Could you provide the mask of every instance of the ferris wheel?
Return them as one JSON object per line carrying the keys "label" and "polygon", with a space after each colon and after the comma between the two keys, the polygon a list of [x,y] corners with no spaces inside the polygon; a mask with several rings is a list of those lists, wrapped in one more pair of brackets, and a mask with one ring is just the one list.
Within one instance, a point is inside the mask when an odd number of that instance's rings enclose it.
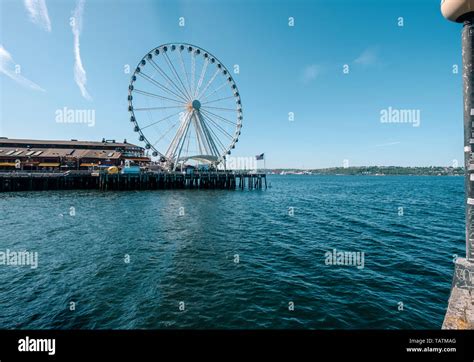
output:
{"label": "ferris wheel", "polygon": [[153,49],[142,58],[131,77],[128,96],[130,119],[134,126],[134,131],[139,134],[139,140],[145,143],[145,148],[152,151],[152,156],[166,168],[173,170],[185,164],[204,163],[215,165],[225,164],[225,159],[235,147],[241,132],[243,116],[241,100],[237,86],[228,69],[213,55],[207,51],[194,45],[181,43],[182,44],[164,44]]}

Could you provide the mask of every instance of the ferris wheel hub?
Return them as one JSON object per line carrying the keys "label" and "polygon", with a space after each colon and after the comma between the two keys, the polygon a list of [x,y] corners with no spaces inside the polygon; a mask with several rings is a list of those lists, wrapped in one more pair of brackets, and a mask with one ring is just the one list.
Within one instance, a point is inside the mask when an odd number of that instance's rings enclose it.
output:
{"label": "ferris wheel hub", "polygon": [[201,104],[199,100],[194,100],[192,103],[192,108],[196,110],[199,110],[201,108]]}
{"label": "ferris wheel hub", "polygon": [[186,108],[188,112],[192,112],[194,110],[199,110],[201,108],[201,104],[199,100],[194,100],[194,101],[187,103]]}

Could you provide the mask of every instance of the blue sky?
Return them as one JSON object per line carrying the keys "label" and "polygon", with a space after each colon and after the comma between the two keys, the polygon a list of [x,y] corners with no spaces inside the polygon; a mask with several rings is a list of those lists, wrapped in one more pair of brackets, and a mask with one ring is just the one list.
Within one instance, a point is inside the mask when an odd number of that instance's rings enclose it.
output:
{"label": "blue sky", "polygon": [[[75,27],[86,82],[74,76],[78,58],[70,18],[80,2],[64,0],[24,1],[2,0],[0,26],[0,135],[11,138],[67,139],[100,140],[104,138],[140,143],[132,129],[127,110],[127,90],[131,75],[124,72],[126,64],[133,68],[150,49],[164,43],[183,42],[195,44],[210,51],[230,69],[238,63],[241,73],[233,75],[241,94],[244,116],[242,133],[233,156],[252,156],[265,152],[267,167],[296,167],[313,168],[342,166],[345,159],[351,165],[401,165],[405,166],[452,165],[454,159],[462,166],[462,76],[453,72],[453,65],[461,66],[460,25],[448,22],[440,14],[438,0],[358,1],[349,0],[265,1],[164,1],[84,0],[81,27]],[[55,111],[62,108],[95,110],[95,125],[57,123]],[[419,110],[420,125],[380,122],[380,111],[390,108],[402,110]],[[11,73],[16,65],[21,65],[21,74]],[[179,27],[179,17],[185,17],[185,27]],[[288,26],[288,17],[294,17],[294,27]],[[342,72],[345,64],[349,65],[349,74]],[[289,112],[294,113],[294,121],[289,121]],[[399,26],[399,17],[403,17],[403,26]]]}

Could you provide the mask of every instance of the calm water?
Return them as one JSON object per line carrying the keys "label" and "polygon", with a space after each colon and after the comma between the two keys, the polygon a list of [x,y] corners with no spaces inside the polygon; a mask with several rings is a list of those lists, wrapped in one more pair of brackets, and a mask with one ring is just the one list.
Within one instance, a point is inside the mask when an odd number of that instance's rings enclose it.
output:
{"label": "calm water", "polygon": [[[377,177],[273,176],[268,179],[272,187],[265,191],[182,191],[118,192],[68,191],[0,194],[0,251],[38,251],[38,268],[0,265],[0,328],[351,328],[440,328],[449,296],[453,265],[453,254],[464,254],[463,177]],[[333,250],[365,252],[364,268],[325,265],[325,252]],[[70,311],[70,302],[76,302],[76,310]],[[70,215],[70,207],[75,207],[75,216]],[[294,216],[289,215],[289,207],[294,207]],[[294,311],[289,310],[289,302],[294,302]],[[403,302],[403,311],[398,310],[399,302]]]}

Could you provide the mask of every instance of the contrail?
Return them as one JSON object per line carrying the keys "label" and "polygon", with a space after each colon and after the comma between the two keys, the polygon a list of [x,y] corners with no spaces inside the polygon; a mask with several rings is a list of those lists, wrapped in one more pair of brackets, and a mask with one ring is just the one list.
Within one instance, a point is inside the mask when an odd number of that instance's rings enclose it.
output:
{"label": "contrail", "polygon": [[51,32],[51,24],[45,0],[24,0],[25,7],[28,12],[30,20],[35,24],[39,26],[46,31]]}
{"label": "contrail", "polygon": [[83,66],[80,53],[80,36],[82,29],[82,20],[85,1],[83,0],[79,0],[72,14],[71,25],[73,35],[74,39],[74,56],[75,60],[74,69],[74,78],[76,83],[80,89],[82,95],[85,99],[90,100],[92,99],[89,94],[86,88],[87,77],[86,76],[86,72]]}
{"label": "contrail", "polygon": [[28,88],[35,90],[42,91],[44,92],[45,90],[35,83],[20,74],[20,72],[16,71],[15,66],[16,64],[13,59],[10,53],[0,44],[0,72],[22,85]]}

